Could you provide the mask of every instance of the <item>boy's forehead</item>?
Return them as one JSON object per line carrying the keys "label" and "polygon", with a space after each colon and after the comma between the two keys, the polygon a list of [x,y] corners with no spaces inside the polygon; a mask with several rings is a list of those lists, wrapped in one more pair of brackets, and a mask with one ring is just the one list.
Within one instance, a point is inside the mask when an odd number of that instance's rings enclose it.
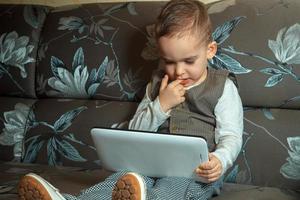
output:
{"label": "boy's forehead", "polygon": [[204,43],[200,43],[197,38],[187,38],[169,37],[163,36],[158,40],[159,54],[162,59],[166,60],[175,61],[179,61],[189,59],[196,59],[202,51],[206,49],[206,47]]}
{"label": "boy's forehead", "polygon": [[206,40],[203,39],[203,37],[193,34],[188,34],[190,35],[185,34],[187,35],[179,35],[163,36],[159,38],[158,39],[158,46],[160,50],[168,49],[170,47],[176,47],[180,46],[188,48],[192,50],[192,49],[196,50],[201,49],[207,47],[207,43]]}

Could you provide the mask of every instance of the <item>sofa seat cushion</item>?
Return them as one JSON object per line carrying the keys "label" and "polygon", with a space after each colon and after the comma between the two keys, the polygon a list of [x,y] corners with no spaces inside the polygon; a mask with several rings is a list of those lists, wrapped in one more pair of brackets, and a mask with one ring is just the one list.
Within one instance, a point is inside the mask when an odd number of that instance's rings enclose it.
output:
{"label": "sofa seat cushion", "polygon": [[244,115],[244,124],[243,145],[237,160],[234,164],[232,169],[228,170],[228,174],[226,177],[226,181],[242,184],[284,188],[293,189],[300,189],[299,174],[299,160],[297,163],[300,154],[299,150],[300,144],[300,123],[299,125],[300,114],[299,110],[285,109],[250,108],[245,108]]}
{"label": "sofa seat cushion", "polygon": [[221,192],[220,196],[213,198],[215,200],[299,200],[300,196],[300,191],[289,190],[287,189],[282,189],[274,187],[265,187],[249,185],[235,184],[225,183],[225,184],[222,191]]}
{"label": "sofa seat cushion", "polygon": [[[17,187],[19,179],[24,175],[31,172],[38,174],[44,178],[56,187],[63,193],[66,193],[76,195],[81,191],[94,185],[102,181],[112,173],[101,169],[87,170],[76,167],[52,167],[47,165],[31,164],[7,162],[5,163],[1,162],[0,165],[0,199],[16,199],[17,195]],[[250,185],[235,184],[225,183],[221,195],[213,198],[217,200],[241,200],[239,199],[248,200],[265,200],[269,199],[276,200],[295,200],[299,199],[300,191],[297,191],[285,190],[273,187],[262,187]]]}
{"label": "sofa seat cushion", "polygon": [[13,194],[17,194],[17,186],[20,178],[28,173],[34,173],[38,174],[44,178],[57,188],[63,193],[66,193],[76,195],[82,190],[100,182],[106,178],[111,173],[107,171],[99,169],[91,170],[85,170],[79,167],[55,167],[47,165],[34,164],[26,163],[4,162],[0,162],[0,178],[0,199],[2,199],[3,195]]}

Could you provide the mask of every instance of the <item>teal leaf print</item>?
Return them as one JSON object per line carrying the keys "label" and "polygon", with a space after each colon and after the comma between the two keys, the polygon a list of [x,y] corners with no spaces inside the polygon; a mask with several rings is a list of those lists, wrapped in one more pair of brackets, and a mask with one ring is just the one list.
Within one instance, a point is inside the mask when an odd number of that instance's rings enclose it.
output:
{"label": "teal leaf print", "polygon": [[35,59],[29,56],[29,55],[32,51],[34,47],[33,45],[28,45],[29,41],[29,37],[27,36],[21,36],[19,37],[17,32],[13,31],[9,33],[3,33],[0,37],[0,61],[1,65],[0,67],[1,71],[5,72],[10,76],[11,76],[7,70],[2,66],[4,65],[19,68],[22,79],[27,77],[27,73],[25,69],[25,65],[29,63],[35,62]]}
{"label": "teal leaf print", "polygon": [[112,30],[116,29],[110,26],[108,26],[102,25],[108,21],[108,19],[106,18],[102,18],[104,19],[101,19],[97,22],[92,24],[90,27],[90,32],[91,34],[93,30],[95,32],[93,33],[97,36],[101,36],[99,37],[104,38],[104,30]]}
{"label": "teal leaf print", "polygon": [[111,125],[111,128],[116,129],[128,129],[129,122],[127,121],[122,121],[124,122],[115,123]]}
{"label": "teal leaf print", "polygon": [[242,19],[247,18],[243,16],[238,16],[240,17],[235,17],[235,18],[231,20],[226,22],[222,25],[216,28],[212,35],[213,39],[213,40],[217,42],[217,44],[222,44],[230,35],[230,34],[232,31]]}
{"label": "teal leaf print", "polygon": [[53,56],[51,56],[51,62],[50,60],[51,64],[51,68],[52,72],[55,77],[59,78],[59,76],[58,69],[60,68],[64,68],[65,65],[64,64],[61,60]]}
{"label": "teal leaf print", "polygon": [[273,68],[263,68],[265,69],[261,69],[260,72],[270,75],[271,75],[286,74],[287,74],[287,73],[281,70]]}
{"label": "teal leaf print", "polygon": [[108,63],[108,58],[107,55],[101,64],[98,69],[97,75],[97,79],[98,79],[101,84],[105,76],[105,73],[107,69],[109,62]]}
{"label": "teal leaf print", "polygon": [[83,162],[87,160],[82,157],[81,157],[79,153],[70,143],[65,140],[59,141],[60,140],[56,140],[57,144],[58,152],[65,157],[70,160],[74,161]]}
{"label": "teal leaf print", "polygon": [[138,91],[139,88],[136,87],[138,86],[142,83],[144,82],[139,79],[138,80],[138,75],[142,69],[141,67],[135,74],[132,71],[132,69],[128,69],[130,70],[124,75],[124,79],[123,81],[125,85],[129,88],[129,90],[133,92]]}
{"label": "teal leaf print", "polygon": [[128,3],[121,3],[123,4],[118,4],[113,6],[105,11],[104,14],[105,15],[110,15],[122,9],[122,8],[126,8]]}
{"label": "teal leaf print", "polygon": [[249,73],[251,70],[244,68],[238,61],[226,54],[219,52],[212,58],[214,59],[209,60],[209,65],[214,68],[221,69],[225,69],[235,74],[238,74]]}
{"label": "teal leaf print", "polygon": [[274,120],[275,119],[270,109],[268,108],[263,108],[262,110],[265,117],[270,120]]}
{"label": "teal leaf print", "polygon": [[26,141],[26,143],[30,141],[31,141],[27,148],[25,155],[22,161],[26,163],[31,163],[35,162],[37,156],[41,148],[45,142],[44,140],[38,140],[40,136],[41,135],[36,135],[38,136],[35,136]]}
{"label": "teal leaf print", "polygon": [[285,75],[288,75],[295,79],[298,82],[300,82],[300,77],[293,72],[293,67],[291,64],[300,64],[300,37],[299,39],[300,31],[300,24],[295,24],[288,29],[284,28],[278,32],[276,41],[269,40],[268,45],[275,55],[275,56],[278,61],[274,61],[265,57],[254,54],[256,53],[238,51],[233,48],[233,46],[229,46],[229,48],[225,48],[221,47],[218,49],[217,56],[220,51],[223,52],[227,52],[238,55],[247,56],[261,60],[266,63],[274,65],[277,69],[271,67],[260,70],[263,74],[271,75],[266,82],[265,87],[272,87],[276,85],[282,81]]}
{"label": "teal leaf print", "polygon": [[76,139],[73,133],[69,133],[68,135],[64,135],[63,137],[73,142],[81,145],[86,146],[94,150],[96,150],[96,148],[88,144],[84,143],[83,142],[78,140],[79,139]]}
{"label": "teal leaf print", "polygon": [[10,146],[14,145],[14,156],[20,158],[22,153],[22,143],[27,131],[29,130],[29,126],[27,126],[27,120],[29,116],[32,120],[35,117],[29,115],[33,115],[33,113],[29,111],[32,109],[29,106],[22,103],[17,103],[14,108],[14,110],[10,111],[4,112],[4,127],[2,131],[3,131],[0,135],[0,144],[2,145],[6,145]]}
{"label": "teal leaf print", "polygon": [[81,47],[77,49],[73,58],[72,67],[72,68],[74,72],[76,68],[80,66],[80,67],[84,67],[84,57],[83,50]]}
{"label": "teal leaf print", "polygon": [[83,106],[80,107],[63,114],[54,124],[54,130],[56,133],[65,131],[72,123],[72,122],[82,111],[87,109],[87,107]]}
{"label": "teal leaf print", "polygon": [[226,177],[224,180],[224,182],[233,183],[237,183],[237,177],[239,170],[239,165],[235,165],[234,167]]}
{"label": "teal leaf print", "polygon": [[42,23],[46,17],[47,10],[48,9],[43,7],[37,6],[27,5],[24,7],[24,11],[23,13],[25,21],[35,29],[40,28],[38,27],[42,25]]}
{"label": "teal leaf print", "polygon": [[285,106],[284,105],[289,103],[292,102],[296,101],[300,101],[300,96],[295,96],[297,97],[294,97],[284,101],[281,106]]}
{"label": "teal leaf print", "polygon": [[74,74],[71,73],[67,70],[63,68],[57,68],[58,76],[59,77],[52,77],[48,79],[48,85],[56,90],[57,91],[49,91],[49,95],[56,95],[64,97],[83,98],[88,98],[89,96],[86,90],[85,86],[89,75],[87,69],[87,67],[84,67],[82,71],[80,66],[75,69]]}
{"label": "teal leaf print", "polygon": [[49,139],[47,143],[47,150],[48,164],[52,166],[56,166],[57,164],[57,158],[56,153],[57,147],[55,141],[55,137],[54,139],[53,137]]}
{"label": "teal leaf print", "polygon": [[96,92],[100,84],[98,83],[94,83],[96,84],[93,84],[89,87],[87,92],[88,96],[93,96]]}
{"label": "teal leaf print", "polygon": [[101,84],[103,81],[107,67],[109,63],[108,61],[108,57],[106,56],[101,64],[98,69],[99,70],[93,69],[91,72],[90,79],[89,77],[88,85],[91,84],[93,84],[97,82],[97,83]]}
{"label": "teal leaf print", "polygon": [[114,61],[110,61],[108,65],[106,71],[106,76],[104,78],[104,83],[107,84],[107,87],[110,87],[116,84],[118,84],[118,68],[114,66]]}
{"label": "teal leaf print", "polygon": [[289,156],[287,159],[288,162],[286,163],[281,167],[280,172],[285,178],[290,179],[296,180],[300,180],[300,137],[298,136],[296,137],[288,137],[287,139],[290,149],[288,152]]}
{"label": "teal leaf print", "polygon": [[300,24],[297,23],[287,29],[283,28],[279,31],[276,40],[277,41],[269,40],[268,45],[274,54],[277,60],[281,62],[281,63],[294,64],[300,64],[300,36],[299,38],[300,32]]}
{"label": "teal leaf print", "polygon": [[56,57],[52,56],[51,61],[51,66],[54,77],[50,77],[48,80],[48,85],[54,89],[48,92],[50,96],[52,95],[65,97],[82,98],[89,98],[95,95],[96,91],[99,86],[103,81],[107,66],[109,65],[108,58],[106,57],[98,69],[92,69],[90,75],[84,63],[84,55],[83,50],[81,47],[77,49],[73,58],[72,66],[73,70],[71,72],[67,70],[63,62]]}
{"label": "teal leaf print", "polygon": [[[61,115],[57,121],[52,125],[46,122],[42,121],[34,121],[33,126],[43,125],[52,130],[53,135],[47,138],[43,137],[40,135],[31,137],[24,142],[27,143],[31,142],[27,147],[25,155],[23,159],[24,162],[34,162],[39,154],[42,147],[47,142],[46,148],[47,152],[48,164],[54,166],[58,165],[62,165],[62,156],[70,160],[75,161],[80,161],[82,162],[87,160],[82,158],[79,154],[75,147],[74,147],[66,140],[70,140],[75,143],[87,146],[94,150],[94,147],[87,145],[82,142],[75,139],[74,135],[70,134],[66,136],[66,133],[60,133],[64,131],[70,127],[73,121],[83,110],[88,108],[84,106],[82,106],[67,112]],[[30,119],[34,119],[33,117],[29,117]]]}
{"label": "teal leaf print", "polygon": [[78,17],[72,16],[68,17],[64,17],[60,18],[59,23],[61,26],[58,27],[58,30],[78,30],[78,31],[80,34],[83,33],[84,29],[89,27],[86,26],[88,25],[85,25],[82,19]]}
{"label": "teal leaf print", "polygon": [[283,80],[283,74],[278,74],[274,75],[268,78],[267,83],[266,81],[265,87],[272,87],[276,85]]}
{"label": "teal leaf print", "polygon": [[133,2],[129,2],[131,3],[128,3],[127,7],[128,11],[131,15],[138,15],[138,13],[137,13]]}
{"label": "teal leaf print", "polygon": [[[235,74],[239,74],[248,73],[252,71],[250,70],[245,68],[235,59],[228,55],[224,53],[223,48],[219,48],[221,49],[218,49],[216,55],[211,59],[210,59],[208,63],[210,67],[218,69],[225,69]],[[240,16],[226,22],[220,26],[218,26],[215,30],[212,35],[214,41],[216,41],[218,45],[222,44],[230,35],[234,28],[238,25],[241,20],[245,18],[244,16]],[[233,50],[232,48],[231,51]]]}

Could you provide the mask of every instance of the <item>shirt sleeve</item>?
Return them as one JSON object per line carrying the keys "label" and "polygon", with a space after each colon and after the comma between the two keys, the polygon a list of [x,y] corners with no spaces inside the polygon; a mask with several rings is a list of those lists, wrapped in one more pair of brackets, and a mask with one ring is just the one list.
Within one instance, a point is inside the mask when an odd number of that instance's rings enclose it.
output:
{"label": "shirt sleeve", "polygon": [[212,153],[221,161],[223,169],[222,174],[223,174],[232,166],[238,155],[240,151],[242,146],[243,124],[243,109],[241,100],[236,87],[233,82],[228,78],[225,83],[224,89],[223,93],[218,102],[215,108],[216,124],[215,134],[216,150]]}
{"label": "shirt sleeve", "polygon": [[145,95],[138,107],[135,114],[129,123],[129,129],[134,130],[151,131],[156,132],[161,125],[162,124],[170,117],[169,113],[165,113],[161,108],[161,107],[158,96],[153,102],[150,98],[148,92],[151,86],[149,83],[147,86]]}

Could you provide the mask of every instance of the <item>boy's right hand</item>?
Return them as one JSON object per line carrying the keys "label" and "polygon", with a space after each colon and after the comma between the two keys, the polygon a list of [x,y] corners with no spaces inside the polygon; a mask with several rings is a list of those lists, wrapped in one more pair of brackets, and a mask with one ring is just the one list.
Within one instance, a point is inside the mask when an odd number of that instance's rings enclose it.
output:
{"label": "boy's right hand", "polygon": [[184,86],[180,84],[181,80],[176,80],[168,84],[168,75],[165,75],[161,83],[159,93],[159,99],[161,107],[164,112],[166,112],[173,107],[185,101],[185,96],[184,98],[185,90]]}

